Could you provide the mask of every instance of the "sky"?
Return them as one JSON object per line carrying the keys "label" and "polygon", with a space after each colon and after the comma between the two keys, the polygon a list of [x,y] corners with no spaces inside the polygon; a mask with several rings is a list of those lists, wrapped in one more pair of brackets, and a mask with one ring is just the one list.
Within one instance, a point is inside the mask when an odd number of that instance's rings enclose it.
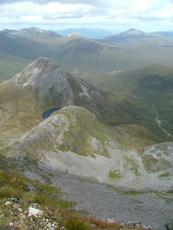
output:
{"label": "sky", "polygon": [[173,0],[0,0],[0,29],[19,29],[25,27],[31,27],[35,26],[43,29],[56,30],[56,31],[71,28],[99,28],[116,31],[122,31],[131,28],[139,29],[147,32],[164,30],[165,31],[173,31]]}

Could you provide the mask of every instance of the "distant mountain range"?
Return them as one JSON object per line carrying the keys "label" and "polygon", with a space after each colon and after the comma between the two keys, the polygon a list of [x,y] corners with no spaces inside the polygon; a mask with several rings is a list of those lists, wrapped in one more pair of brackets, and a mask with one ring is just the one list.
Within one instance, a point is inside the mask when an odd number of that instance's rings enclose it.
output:
{"label": "distant mountain range", "polygon": [[103,41],[107,42],[111,42],[115,43],[120,42],[125,42],[129,41],[134,42],[138,42],[142,41],[144,42],[148,41],[153,42],[155,40],[159,42],[162,39],[166,38],[168,39],[173,37],[173,32],[155,32],[147,33],[140,30],[134,29],[133,28],[121,33],[120,33],[105,37],[103,40]]}
{"label": "distant mountain range", "polygon": [[61,30],[63,31],[58,31],[58,33],[64,36],[68,36],[72,34],[75,34],[82,37],[88,37],[94,39],[101,39],[107,36],[109,36],[113,34],[114,33],[108,30],[93,28],[70,28],[72,29]]}
{"label": "distant mountain range", "polygon": [[118,37],[134,37],[151,36],[158,36],[173,37],[173,32],[171,31],[167,31],[149,32],[151,33],[143,32],[143,31],[132,28],[126,31],[122,32],[114,32],[113,30],[109,30],[93,28],[72,28],[70,29],[63,30],[61,31],[57,31],[58,33],[59,34],[63,36],[69,36],[73,34],[76,35],[83,37],[86,37],[94,39],[100,39]]}
{"label": "distant mountain range", "polygon": [[159,33],[149,34],[133,29],[101,40],[90,39],[92,38],[80,37],[79,35],[61,36],[53,32],[41,30],[36,28],[26,28],[28,29],[17,30],[6,30],[0,31],[0,79],[7,79],[12,76],[23,68],[23,66],[36,58],[40,56],[46,56],[54,59],[65,68],[69,71],[78,75],[81,73],[102,73],[140,68],[153,64],[158,64],[171,65],[173,56],[173,41],[169,32],[169,36],[164,33]]}

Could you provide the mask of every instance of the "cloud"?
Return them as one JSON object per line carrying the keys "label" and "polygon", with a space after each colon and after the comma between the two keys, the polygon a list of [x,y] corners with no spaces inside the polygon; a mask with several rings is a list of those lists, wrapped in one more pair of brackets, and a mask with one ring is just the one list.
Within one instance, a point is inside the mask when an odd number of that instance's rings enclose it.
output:
{"label": "cloud", "polygon": [[0,3],[1,4],[5,4],[23,2],[28,2],[28,1],[37,3],[38,4],[43,4],[51,2],[58,2],[64,4],[87,4],[94,5],[98,5],[102,4],[101,5],[106,3],[106,0],[1,0]]}
{"label": "cloud", "polygon": [[141,27],[150,29],[164,25],[166,29],[166,21],[168,26],[170,26],[173,19],[173,0],[122,0],[120,1],[112,0],[41,0],[0,0],[0,27],[10,27],[10,25],[24,25],[28,26],[33,25],[42,26],[47,25],[51,26],[60,25],[70,27],[74,25],[91,27],[96,26],[117,28],[120,27],[135,27],[139,28]]}

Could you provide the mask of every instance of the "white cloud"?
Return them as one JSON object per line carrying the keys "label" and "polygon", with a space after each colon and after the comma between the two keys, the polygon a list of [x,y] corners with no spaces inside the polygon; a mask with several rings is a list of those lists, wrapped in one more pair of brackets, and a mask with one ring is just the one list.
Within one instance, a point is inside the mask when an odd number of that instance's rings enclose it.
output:
{"label": "white cloud", "polygon": [[[70,27],[71,25],[88,26],[117,27],[125,26],[130,27],[144,27],[151,29],[155,27],[164,24],[165,26],[167,20],[167,25],[171,25],[172,20],[173,16],[173,0],[108,0],[110,1],[102,0],[37,0],[17,0],[7,0],[7,1],[0,1],[0,25],[7,24],[3,27],[5,27],[16,24],[20,25],[24,24],[28,26],[33,24],[40,25],[57,25],[58,23],[67,27]],[[160,23],[163,19],[164,23]]]}
{"label": "white cloud", "polygon": [[158,9],[160,10],[154,12],[153,15],[156,17],[166,19],[173,18],[173,3],[167,3],[162,9]]}

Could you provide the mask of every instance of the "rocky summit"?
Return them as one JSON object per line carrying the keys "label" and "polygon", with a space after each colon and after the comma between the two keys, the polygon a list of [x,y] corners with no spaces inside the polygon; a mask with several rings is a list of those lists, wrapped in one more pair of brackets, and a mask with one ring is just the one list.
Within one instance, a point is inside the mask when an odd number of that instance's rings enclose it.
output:
{"label": "rocky summit", "polygon": [[[87,108],[98,115],[103,114],[106,101],[104,97],[105,93],[101,91],[81,80],[75,78],[63,70],[54,62],[47,58],[39,58],[28,66],[20,73],[15,76],[11,79],[0,84],[0,112],[1,122],[0,126],[4,131],[2,135],[2,145],[6,138],[6,131],[9,139],[9,137],[13,139],[22,133],[29,130],[41,121],[45,114],[51,114],[51,111],[57,110],[68,105],[76,105],[83,106]],[[12,135],[10,137],[9,128]],[[16,134],[12,134],[13,130]]]}

